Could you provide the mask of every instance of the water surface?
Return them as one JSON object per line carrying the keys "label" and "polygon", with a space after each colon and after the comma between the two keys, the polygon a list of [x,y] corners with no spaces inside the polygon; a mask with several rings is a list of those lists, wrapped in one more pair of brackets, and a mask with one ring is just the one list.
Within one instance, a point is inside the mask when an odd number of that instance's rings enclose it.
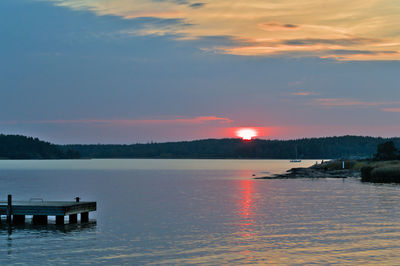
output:
{"label": "water surface", "polygon": [[5,199],[10,192],[17,201],[38,197],[48,200],[72,200],[75,196],[98,201],[98,211],[91,217],[91,224],[55,226],[53,218],[48,226],[37,227],[28,224],[14,228],[10,235],[4,223],[0,226],[0,264],[12,263],[49,264],[67,263],[82,264],[104,263],[109,264],[229,264],[294,264],[329,263],[352,264],[376,263],[395,264],[400,260],[400,187],[395,185],[379,185],[363,184],[354,179],[253,180],[253,175],[258,176],[282,172],[291,167],[312,165],[316,160],[295,164],[280,160],[104,160],[18,161],[0,161],[0,197]]}

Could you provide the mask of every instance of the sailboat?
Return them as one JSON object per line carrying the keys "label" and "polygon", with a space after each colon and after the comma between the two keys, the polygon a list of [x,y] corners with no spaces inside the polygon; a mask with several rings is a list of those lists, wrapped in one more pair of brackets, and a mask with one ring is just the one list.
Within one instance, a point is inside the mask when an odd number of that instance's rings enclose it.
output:
{"label": "sailboat", "polygon": [[291,159],[290,162],[294,163],[301,162],[301,159],[298,159],[298,153],[297,146],[295,146],[296,155],[295,159]]}

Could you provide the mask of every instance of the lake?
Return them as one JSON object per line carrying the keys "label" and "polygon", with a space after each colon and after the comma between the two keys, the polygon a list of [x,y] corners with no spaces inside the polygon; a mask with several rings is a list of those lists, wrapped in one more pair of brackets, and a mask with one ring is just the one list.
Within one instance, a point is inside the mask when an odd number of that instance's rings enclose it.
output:
{"label": "lake", "polygon": [[73,200],[77,195],[84,201],[97,201],[97,212],[90,216],[90,224],[57,226],[52,216],[47,226],[33,226],[29,224],[15,227],[9,235],[4,218],[0,227],[0,264],[97,264],[161,264],[165,265],[188,264],[324,264],[328,263],[349,264],[399,264],[400,258],[400,186],[364,184],[355,179],[339,179],[255,180],[253,175],[260,176],[283,172],[292,167],[312,165],[316,160],[291,163],[285,160],[132,160],[30,160],[0,161],[0,198],[5,201],[8,194],[13,194],[13,200],[27,200],[38,197],[47,200]]}

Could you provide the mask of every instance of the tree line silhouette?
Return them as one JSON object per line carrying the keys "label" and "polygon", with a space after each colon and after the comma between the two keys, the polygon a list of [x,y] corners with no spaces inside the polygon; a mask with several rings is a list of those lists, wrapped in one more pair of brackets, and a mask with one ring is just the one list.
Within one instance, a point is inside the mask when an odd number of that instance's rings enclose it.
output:
{"label": "tree line silhouette", "polygon": [[[297,158],[302,159],[371,158],[375,155],[376,159],[380,156],[387,156],[393,158],[399,155],[395,147],[400,145],[400,138],[390,138],[392,139],[357,136],[349,136],[314,138],[308,138],[293,140],[265,140],[257,139],[249,141],[244,141],[240,139],[210,139],[189,141],[123,145],[101,144],[56,145],[35,138],[18,135],[6,135],[0,134],[0,159],[66,159],[89,158],[198,158],[223,159],[227,158],[236,159],[291,159],[296,157],[297,149]],[[376,154],[377,147],[383,151]],[[382,144],[388,141],[392,143]]]}
{"label": "tree line silhouette", "polygon": [[249,141],[244,141],[240,139],[210,139],[190,141],[123,145],[67,145],[62,148],[78,151],[82,157],[89,158],[211,158],[254,159],[258,158],[263,159],[287,159],[296,158],[296,148],[298,159],[315,159],[354,158],[371,158],[376,151],[378,145],[386,141],[390,140],[397,144],[400,144],[400,138],[387,139],[382,138],[355,136],[341,136],[339,137],[308,138],[293,140],[265,140],[257,139]]}
{"label": "tree line silhouette", "polygon": [[74,150],[61,148],[57,145],[42,141],[37,138],[28,137],[19,135],[6,135],[0,134],[0,159],[71,159],[80,158],[79,152]]}

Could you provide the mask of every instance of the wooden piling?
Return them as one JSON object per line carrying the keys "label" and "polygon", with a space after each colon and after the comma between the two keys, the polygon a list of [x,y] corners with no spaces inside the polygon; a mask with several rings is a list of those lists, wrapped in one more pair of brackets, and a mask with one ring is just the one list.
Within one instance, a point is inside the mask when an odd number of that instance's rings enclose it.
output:
{"label": "wooden piling", "polygon": [[25,215],[13,215],[13,218],[12,219],[14,224],[21,224],[25,223]]}
{"label": "wooden piling", "polygon": [[59,215],[57,216],[56,217],[56,224],[59,225],[64,225],[64,216]]}
{"label": "wooden piling", "polygon": [[72,214],[70,215],[69,216],[69,223],[72,224],[78,223],[77,222],[77,214]]}
{"label": "wooden piling", "polygon": [[37,225],[41,224],[39,225],[47,224],[48,222],[48,216],[46,215],[34,215],[32,220],[33,224],[39,224]]}
{"label": "wooden piling", "polygon": [[89,212],[84,212],[80,214],[81,218],[81,223],[88,223],[89,221]]}
{"label": "wooden piling", "polygon": [[10,224],[11,224],[12,220],[12,195],[9,194],[8,196],[7,205],[7,223]]}

